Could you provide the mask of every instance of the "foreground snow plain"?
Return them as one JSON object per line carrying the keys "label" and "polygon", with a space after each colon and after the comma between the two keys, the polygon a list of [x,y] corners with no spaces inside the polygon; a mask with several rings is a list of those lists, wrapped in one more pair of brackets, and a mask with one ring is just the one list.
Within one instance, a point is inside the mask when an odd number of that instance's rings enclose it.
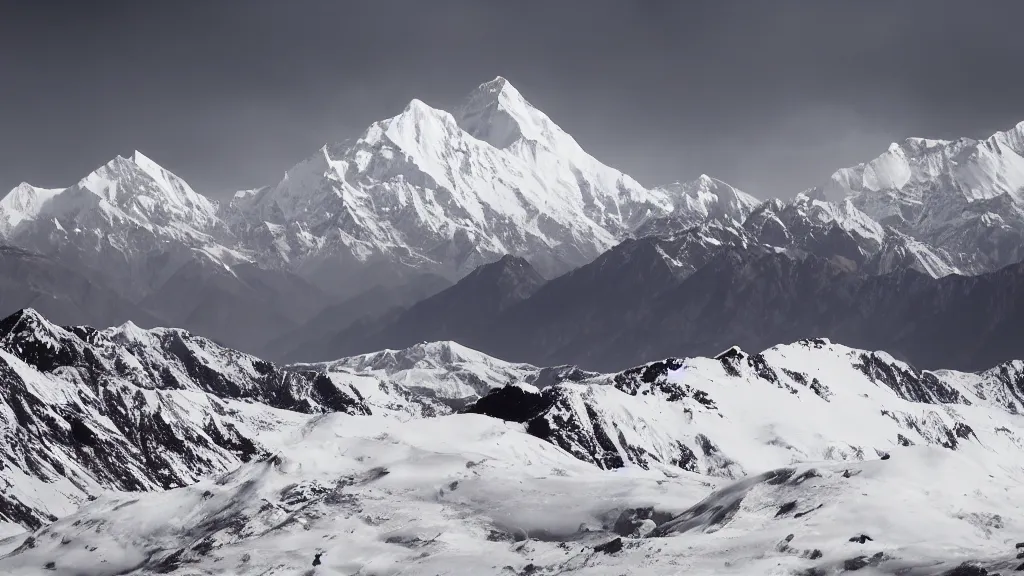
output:
{"label": "foreground snow plain", "polygon": [[[608,375],[507,363],[453,343],[439,343],[284,370],[181,331],[127,326],[102,331],[57,327],[28,310],[2,322],[3,410],[0,519],[0,575],[342,575],[761,574],[816,576],[834,574],[1005,575],[1022,565],[1014,545],[1024,539],[1024,363],[1009,362],[980,373],[922,372],[882,352],[855,350],[823,339],[803,340],[750,355],[734,347],[715,358],[669,359]],[[476,401],[467,413],[453,413],[450,405]]]}
{"label": "foreground snow plain", "polygon": [[[385,417],[330,414],[316,417],[281,441],[286,445],[278,454],[188,487],[148,494],[109,493],[33,534],[0,540],[0,573],[100,575],[131,574],[425,574],[835,574],[863,564],[860,574],[942,574],[970,560],[995,568],[1014,568],[1013,544],[1024,532],[1024,477],[1019,462],[1010,462],[982,445],[955,450],[926,446],[898,447],[887,460],[803,464],[735,481],[698,475],[667,466],[602,470],[524,432],[521,426],[470,413],[406,421]],[[594,549],[620,537],[623,549],[610,554]],[[863,533],[871,538],[862,544],[849,539]]]}

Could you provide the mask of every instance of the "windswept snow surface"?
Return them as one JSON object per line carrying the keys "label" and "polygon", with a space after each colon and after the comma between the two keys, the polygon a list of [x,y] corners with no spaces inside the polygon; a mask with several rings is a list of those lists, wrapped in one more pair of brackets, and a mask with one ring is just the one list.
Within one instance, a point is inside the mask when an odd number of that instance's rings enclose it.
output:
{"label": "windswept snow surface", "polygon": [[[352,385],[368,410],[295,416],[275,424],[265,416],[277,413],[255,401],[223,403],[247,415],[228,415],[241,432],[257,413],[272,426],[257,437],[266,449],[228,473],[223,467],[185,487],[161,486],[148,494],[97,490],[92,502],[68,502],[55,521],[0,541],[0,573],[92,575],[137,574],[509,574],[772,574],[800,576],[837,573],[939,575],[971,562],[991,571],[1009,571],[1019,564],[1013,547],[1024,527],[1024,365],[1014,361],[977,374],[920,371],[881,352],[867,352],[816,339],[776,347],[751,356],[734,347],[715,358],[667,359],[616,374],[575,376],[577,381],[516,380],[484,396],[465,413],[430,416],[386,406],[393,384],[381,377],[424,366],[425,390],[437,384],[430,370],[488,371],[506,363],[448,342],[342,360],[326,375],[339,387]],[[32,401],[66,419],[74,390],[54,378],[63,368],[28,369],[13,354],[27,355],[40,367],[66,353],[70,333],[29,315],[10,328],[3,359],[27,383]],[[160,333],[128,325],[93,335],[153,348]],[[25,477],[31,468],[5,466],[2,477],[16,489],[60,488]],[[246,362],[207,348],[226,373],[243,382]],[[189,393],[160,387],[152,393]]]}
{"label": "windswept snow surface", "polygon": [[[302,429],[280,453],[186,488],[144,495],[106,495],[31,535],[0,542],[10,553],[0,558],[0,569],[15,574],[427,574],[833,574],[861,563],[865,574],[941,574],[967,561],[981,561],[992,568],[1013,566],[1013,541],[1020,535],[1024,480],[1020,469],[983,448],[960,451],[921,446],[896,449],[889,459],[795,466],[729,483],[672,468],[602,470],[578,460],[510,424],[475,414],[403,422],[376,416],[324,415]],[[595,550],[619,537],[622,550]],[[863,544],[849,541],[863,533],[871,538]]]}

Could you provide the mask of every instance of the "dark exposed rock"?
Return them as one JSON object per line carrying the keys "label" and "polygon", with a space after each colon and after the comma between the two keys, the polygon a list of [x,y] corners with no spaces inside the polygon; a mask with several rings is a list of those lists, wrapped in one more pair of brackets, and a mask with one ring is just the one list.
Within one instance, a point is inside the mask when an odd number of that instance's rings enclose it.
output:
{"label": "dark exposed rock", "polygon": [[602,552],[606,554],[614,554],[622,550],[623,546],[622,538],[620,537],[594,547],[594,552]]}
{"label": "dark exposed rock", "polygon": [[944,572],[942,576],[990,576],[990,572],[986,569],[971,563],[966,562],[949,571]]}
{"label": "dark exposed rock", "polygon": [[[498,357],[542,365],[574,364],[590,370],[617,371],[659,357],[710,356],[733,345],[755,351],[815,334],[861,349],[885,350],[920,367],[981,370],[1024,355],[1020,346],[1024,314],[1019,295],[1024,292],[1024,263],[977,276],[949,276],[937,279],[906,268],[879,276],[866,276],[851,257],[860,252],[843,248],[841,258],[833,251],[848,243],[827,241],[806,252],[780,252],[743,239],[742,232],[735,243],[724,243],[694,261],[697,265],[680,274],[663,257],[672,238],[629,239],[588,264],[545,284],[527,298],[479,322],[486,327],[459,339],[454,331],[438,333],[430,326],[416,327],[416,333],[395,336],[420,340],[453,339]],[[902,394],[941,397],[951,390],[928,392],[934,377],[918,373],[909,381],[895,381]],[[370,348],[400,347],[402,341],[374,342]]]}
{"label": "dark exposed rock", "polygon": [[619,515],[612,527],[612,531],[621,536],[630,536],[634,535],[639,527],[647,520],[653,521],[657,525],[672,519],[672,515],[667,513],[657,511],[652,507],[645,507],[643,508],[632,508],[623,510]]}
{"label": "dark exposed rock", "polygon": [[614,384],[617,389],[633,396],[651,393],[655,391],[662,393],[667,401],[674,402],[687,398],[692,398],[702,405],[710,409],[718,408],[706,392],[684,384],[668,383],[668,374],[683,367],[682,360],[670,358],[663,361],[655,362],[629,369],[617,374],[614,378]]}
{"label": "dark exposed rock", "polygon": [[879,552],[869,557],[863,555],[843,561],[843,569],[849,571],[856,571],[869,566],[876,566],[882,562],[885,558],[883,552]]}
{"label": "dark exposed rock", "polygon": [[792,534],[788,534],[784,539],[776,544],[775,549],[776,551],[784,553],[791,551],[790,544],[796,535]]}
{"label": "dark exposed rock", "polygon": [[860,544],[864,544],[868,541],[874,541],[870,536],[863,534],[849,538],[849,542],[855,542]]}
{"label": "dark exposed rock", "polygon": [[776,518],[787,514],[793,511],[797,506],[797,501],[793,501],[783,504],[775,514]]}
{"label": "dark exposed rock", "polygon": [[750,476],[714,492],[705,499],[666,522],[658,525],[651,533],[651,537],[660,537],[682,533],[699,528],[706,531],[713,531],[726,524],[733,518],[739,509],[748,490],[761,482],[771,485],[786,484],[793,476],[796,470],[791,468],[774,469],[755,476]]}
{"label": "dark exposed rock", "polygon": [[[711,440],[702,436],[697,439],[703,458],[683,443],[677,442],[678,453],[656,454],[643,447],[631,444],[613,419],[604,417],[587,393],[578,388],[555,385],[536,393],[513,384],[492,391],[466,408],[464,412],[477,413],[525,424],[528,433],[556,445],[582,460],[607,469],[623,467],[627,461],[647,469],[653,461],[672,464],[693,472],[700,471],[702,462],[706,463],[710,473],[732,476],[738,468],[736,464],[721,453]],[[705,406],[714,407],[713,401],[703,392],[694,388],[667,383],[666,374],[682,365],[671,359],[662,363],[654,363],[617,375],[612,382],[616,389],[631,395],[661,394],[669,402],[691,398]],[[580,414],[576,408],[582,404],[584,414]]]}
{"label": "dark exposed rock", "polygon": [[957,389],[939,379],[931,372],[922,372],[911,367],[907,368],[894,364],[875,353],[863,353],[855,367],[876,383],[884,384],[903,399],[914,402],[941,404],[971,404]]}
{"label": "dark exposed rock", "polygon": [[819,505],[806,511],[798,512],[794,514],[794,518],[800,518],[820,509],[825,505],[820,504]]}
{"label": "dark exposed rock", "polygon": [[535,393],[514,385],[509,385],[493,391],[466,408],[464,412],[482,414],[503,420],[521,423],[527,422],[537,417],[554,403],[555,394],[545,393]]}

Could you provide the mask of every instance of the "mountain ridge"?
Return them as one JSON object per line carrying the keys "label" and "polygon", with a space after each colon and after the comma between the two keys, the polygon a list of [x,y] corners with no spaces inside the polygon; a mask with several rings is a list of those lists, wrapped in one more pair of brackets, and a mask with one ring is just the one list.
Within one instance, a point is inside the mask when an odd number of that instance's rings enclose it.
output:
{"label": "mountain ridge", "polygon": [[[947,576],[966,558],[995,570],[1014,566],[1011,535],[1019,523],[1020,458],[1024,443],[1024,361],[1010,361],[976,373],[919,370],[884,353],[851,348],[815,337],[749,354],[734,346],[714,356],[650,361],[620,372],[587,373],[570,366],[543,368],[506,362],[450,341],[339,359],[330,366],[295,365],[286,370],[174,329],[58,327],[30,309],[0,321],[0,406],[16,414],[0,436],[5,487],[0,503],[0,570],[15,573],[142,571],[180,574],[225,569],[246,572],[306,566],[318,559],[330,570],[411,570],[417,574],[487,570],[497,562],[520,574],[570,569],[679,571],[739,574],[777,569],[826,571],[873,563],[888,571],[917,566]],[[274,388],[257,384],[261,373],[297,393],[334,390],[297,412],[275,408]],[[471,390],[473,401],[459,414],[436,400],[463,398]],[[928,538],[919,533],[922,514],[928,518]],[[911,516],[891,515],[896,502]],[[735,553],[738,543],[755,554]],[[333,544],[329,534],[347,535]]]}
{"label": "mountain ridge", "polygon": [[[598,260],[631,238],[655,237],[664,262],[678,278],[694,273],[718,249],[780,250],[799,258],[811,253],[851,272],[874,276],[910,267],[934,277],[989,273],[1024,259],[1024,197],[1014,187],[1022,181],[1021,125],[983,140],[941,141],[910,138],[868,163],[836,171],[829,182],[787,201],[760,201],[706,174],[690,182],[650,188],[597,160],[501,76],[478,86],[452,114],[415,99],[394,117],[373,123],[354,140],[324,146],[288,170],[278,183],[237,193],[232,199],[215,204],[141,152],[116,158],[65,190],[20,185],[0,201],[0,232],[4,242],[51,258],[149,314],[255,353],[307,328],[325,340],[333,336],[316,322],[318,312],[334,309],[342,332],[360,317],[344,305],[378,287],[393,294],[369,308],[377,318],[432,292],[410,288],[440,277],[448,285],[507,254],[525,257],[542,277],[555,279]],[[15,287],[10,302],[26,303],[22,287]]]}

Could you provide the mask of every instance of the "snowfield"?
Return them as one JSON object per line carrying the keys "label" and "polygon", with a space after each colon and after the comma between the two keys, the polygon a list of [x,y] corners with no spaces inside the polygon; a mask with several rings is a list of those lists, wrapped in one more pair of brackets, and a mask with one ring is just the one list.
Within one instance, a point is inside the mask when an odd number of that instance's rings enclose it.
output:
{"label": "snowfield", "polygon": [[[615,374],[593,375],[566,367],[551,369],[507,363],[448,341],[284,370],[176,329],[143,330],[131,325],[105,330],[56,326],[27,310],[0,322],[3,431],[0,444],[0,574],[98,576],[159,574],[218,575],[659,574],[769,574],[807,576],[847,573],[925,575],[1004,574],[1022,565],[1014,545],[1024,539],[1024,362],[1010,362],[981,373],[922,372],[881,352],[864,352],[818,338],[777,346],[753,356],[733,347],[714,358],[666,359]],[[458,414],[444,400],[462,400],[469,389],[479,398]]]}
{"label": "snowfield", "polygon": [[[672,468],[601,470],[525,433],[520,426],[477,415],[456,415],[403,422],[383,417],[333,414],[317,417],[295,435],[280,453],[186,488],[142,495],[109,494],[33,534],[0,542],[7,554],[0,559],[0,570],[14,574],[411,574],[832,574],[863,564],[862,574],[940,574],[969,560],[995,567],[1015,566],[1013,544],[1023,529],[1024,473],[983,447],[959,451],[924,446],[900,448],[887,460],[793,466],[729,483]],[[862,543],[849,540],[862,534],[870,537]]]}

